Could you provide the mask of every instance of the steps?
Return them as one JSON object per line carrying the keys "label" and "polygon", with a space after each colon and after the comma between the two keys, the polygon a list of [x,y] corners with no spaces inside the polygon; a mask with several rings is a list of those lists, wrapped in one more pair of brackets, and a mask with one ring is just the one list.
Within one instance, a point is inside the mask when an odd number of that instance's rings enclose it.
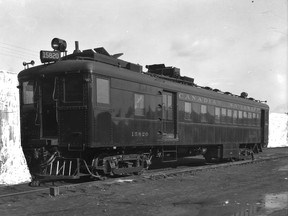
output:
{"label": "steps", "polygon": [[41,174],[37,175],[38,178],[51,180],[52,179],[75,179],[80,178],[80,159],[78,158],[65,158],[57,156],[56,155],[49,163],[44,165]]}

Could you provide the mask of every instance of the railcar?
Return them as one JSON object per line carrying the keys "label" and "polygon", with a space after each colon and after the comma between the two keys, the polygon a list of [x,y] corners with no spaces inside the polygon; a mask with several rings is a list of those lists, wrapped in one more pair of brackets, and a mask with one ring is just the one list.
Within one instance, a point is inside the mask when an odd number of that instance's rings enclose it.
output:
{"label": "railcar", "polygon": [[268,118],[269,108],[266,103],[247,97],[246,93],[236,95],[207,87],[202,87],[195,84],[193,78],[180,76],[180,69],[173,67],[167,67],[163,64],[146,65],[147,71],[143,72],[143,66],[119,59],[121,54],[110,55],[103,47],[80,51],[77,41],[75,51],[67,56],[65,40],[54,38],[52,42],[53,51],[40,51],[41,65],[29,68],[29,63],[24,64],[28,67],[18,74],[20,97],[21,133],[21,142],[31,173],[41,178],[49,179],[78,178],[83,175],[88,175],[99,178],[103,175],[113,175],[133,173],[139,173],[150,165],[153,159],[165,162],[176,161],[180,157],[202,154],[207,161],[231,159],[239,159],[248,154],[261,151],[268,144]]}

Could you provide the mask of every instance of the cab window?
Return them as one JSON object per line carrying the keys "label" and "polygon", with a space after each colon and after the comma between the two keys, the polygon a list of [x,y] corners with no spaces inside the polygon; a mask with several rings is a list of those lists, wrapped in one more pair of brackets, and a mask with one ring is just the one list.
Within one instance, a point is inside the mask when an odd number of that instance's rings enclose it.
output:
{"label": "cab window", "polygon": [[97,94],[97,103],[104,104],[109,104],[110,102],[110,84],[108,79],[98,78],[97,77],[96,82],[97,90],[96,88]]}
{"label": "cab window", "polygon": [[33,104],[34,102],[34,82],[32,81],[27,81],[22,83],[24,84],[22,85],[23,89],[22,88],[23,94],[23,104],[27,105],[28,104]]}

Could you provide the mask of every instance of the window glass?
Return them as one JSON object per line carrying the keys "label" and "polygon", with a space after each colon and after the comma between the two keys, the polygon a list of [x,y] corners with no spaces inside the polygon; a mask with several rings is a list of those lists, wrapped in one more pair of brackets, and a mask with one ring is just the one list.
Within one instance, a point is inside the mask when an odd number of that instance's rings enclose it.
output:
{"label": "window glass", "polygon": [[207,122],[207,107],[208,106],[204,105],[199,106],[201,107],[201,111],[200,109],[201,113],[201,122]]}
{"label": "window glass", "polygon": [[191,111],[192,108],[191,103],[187,102],[184,102],[184,119],[189,120],[191,120],[191,116],[192,110]]}
{"label": "window glass", "polygon": [[237,124],[238,114],[237,110],[233,110],[233,124]]}
{"label": "window glass", "polygon": [[221,122],[225,123],[227,120],[226,121],[227,117],[227,112],[226,108],[222,108],[221,111]]}
{"label": "window glass", "polygon": [[220,123],[220,108],[219,107],[215,107],[215,123]]}
{"label": "window glass", "polygon": [[252,113],[252,117],[253,125],[257,125],[257,120],[256,113]]}
{"label": "window glass", "polygon": [[243,114],[243,118],[247,118],[247,112],[244,111]]}
{"label": "window glass", "polygon": [[23,82],[23,103],[26,104],[33,104],[34,102],[34,92],[33,88],[34,86],[34,82],[30,81],[29,82],[27,81],[28,82]]}
{"label": "window glass", "polygon": [[210,123],[214,123],[214,118],[215,112],[214,114],[215,111],[214,106],[212,106],[208,105],[207,108],[208,113],[207,114],[208,122]]}
{"label": "window glass", "polygon": [[163,119],[172,120],[173,120],[173,113],[172,98],[172,94],[170,94],[166,93],[168,94],[163,94],[162,100],[163,102]]}
{"label": "window glass", "polygon": [[108,104],[110,103],[110,89],[109,80],[100,78],[97,78],[96,84],[97,88],[97,103]]}
{"label": "window glass", "polygon": [[256,115],[257,121],[257,125],[260,125],[260,114],[258,112]]}
{"label": "window glass", "polygon": [[168,95],[164,94],[163,93],[162,99],[163,105],[162,109],[163,107],[163,119],[167,119],[167,99]]}
{"label": "window glass", "polygon": [[65,77],[64,90],[65,88],[65,102],[78,102],[83,100],[83,80],[81,75],[77,74],[70,74]]}
{"label": "window glass", "polygon": [[194,103],[193,102],[192,107],[193,115],[192,113],[193,118],[193,122],[200,122],[200,113],[201,107],[200,109],[200,104]]}
{"label": "window glass", "polygon": [[245,110],[243,113],[243,123],[246,124],[247,124],[248,119],[247,116],[247,112]]}
{"label": "window glass", "polygon": [[248,117],[248,124],[253,124],[252,119],[252,113],[249,112],[247,113]]}
{"label": "window glass", "polygon": [[140,94],[135,94],[134,97],[135,104],[134,105],[135,111],[135,115],[138,116],[144,116],[144,95]]}
{"label": "window glass", "polygon": [[239,123],[242,124],[243,122],[243,111],[238,111],[238,115]]}
{"label": "window glass", "polygon": [[232,123],[232,110],[231,109],[227,109],[227,123]]}
{"label": "window glass", "polygon": [[167,105],[168,111],[167,109],[168,113],[166,114],[168,114],[168,118],[166,119],[171,120],[173,119],[173,114],[172,99],[172,95],[166,95],[168,96],[167,99]]}

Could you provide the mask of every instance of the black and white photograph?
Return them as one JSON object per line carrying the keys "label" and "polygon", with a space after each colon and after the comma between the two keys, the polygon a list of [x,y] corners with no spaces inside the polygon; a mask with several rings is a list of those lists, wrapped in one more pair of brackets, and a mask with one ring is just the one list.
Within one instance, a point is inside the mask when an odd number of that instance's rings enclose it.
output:
{"label": "black and white photograph", "polygon": [[104,0],[0,0],[0,216],[46,215],[159,216],[288,216],[288,0]]}

